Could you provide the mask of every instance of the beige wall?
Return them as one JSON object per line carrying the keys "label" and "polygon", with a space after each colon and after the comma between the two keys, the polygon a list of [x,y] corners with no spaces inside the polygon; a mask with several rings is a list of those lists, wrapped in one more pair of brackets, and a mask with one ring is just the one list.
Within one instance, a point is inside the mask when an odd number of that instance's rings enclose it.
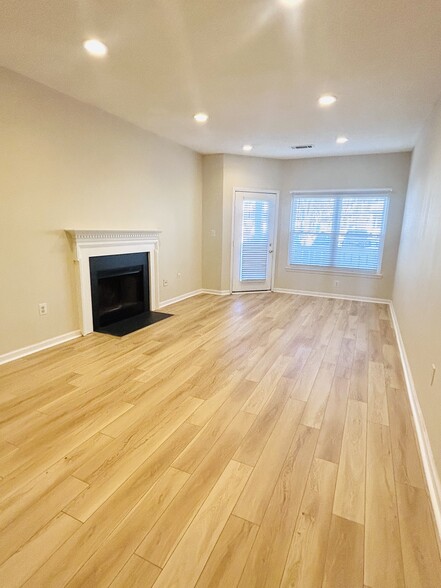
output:
{"label": "beige wall", "polygon": [[[410,153],[334,157],[293,160],[285,162],[283,178],[283,190],[280,204],[279,225],[279,235],[276,279],[275,284],[278,288],[390,299],[392,294],[394,276],[399,244],[409,171],[410,161]],[[335,274],[287,270],[290,208],[291,204],[290,190],[362,189],[374,188],[392,188],[382,266],[383,278]],[[340,284],[335,285],[336,279]]]}
{"label": "beige wall", "polygon": [[[63,229],[155,229],[162,230],[160,252],[161,301],[202,287],[201,256],[202,180],[200,155],[135,127],[101,111],[78,102],[4,69],[0,69],[0,251],[0,354],[78,329],[72,255]],[[38,302],[48,302],[49,314],[43,318],[38,315]],[[168,279],[169,287],[162,287],[162,279]]]}
{"label": "beige wall", "polygon": [[202,157],[203,182],[202,231],[202,266],[203,288],[213,290],[221,290],[222,263],[222,241],[223,219],[223,193],[224,159],[224,155],[207,155]]}
{"label": "beige wall", "polygon": [[[441,102],[435,110],[418,142],[413,155],[393,297],[393,301],[416,388],[438,470],[441,474],[441,272]],[[432,363],[438,368],[433,386],[431,386]]]}

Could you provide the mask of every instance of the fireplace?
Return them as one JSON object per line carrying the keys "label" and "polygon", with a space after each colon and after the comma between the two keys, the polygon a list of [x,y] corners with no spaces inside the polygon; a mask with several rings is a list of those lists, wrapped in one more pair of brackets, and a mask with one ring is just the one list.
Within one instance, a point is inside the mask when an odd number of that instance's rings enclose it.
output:
{"label": "fireplace", "polygon": [[150,310],[149,301],[149,253],[135,253],[133,254],[112,255],[90,258],[90,271],[93,321],[94,330],[98,331],[104,327],[140,314]]}
{"label": "fireplace", "polygon": [[80,322],[82,335],[86,335],[94,330],[118,336],[124,335],[170,316],[163,313],[155,312],[159,305],[159,266],[158,262],[159,240],[160,231],[128,230],[66,230],[71,243],[76,269]]}

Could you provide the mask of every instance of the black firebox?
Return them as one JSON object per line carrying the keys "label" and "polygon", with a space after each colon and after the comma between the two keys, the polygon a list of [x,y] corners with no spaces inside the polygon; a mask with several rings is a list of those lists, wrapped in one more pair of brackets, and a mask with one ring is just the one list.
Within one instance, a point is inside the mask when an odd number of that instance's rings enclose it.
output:
{"label": "black firebox", "polygon": [[90,257],[90,269],[92,300],[93,323],[95,331],[122,336],[172,315],[150,312],[149,268],[149,253],[134,253],[128,254]]}

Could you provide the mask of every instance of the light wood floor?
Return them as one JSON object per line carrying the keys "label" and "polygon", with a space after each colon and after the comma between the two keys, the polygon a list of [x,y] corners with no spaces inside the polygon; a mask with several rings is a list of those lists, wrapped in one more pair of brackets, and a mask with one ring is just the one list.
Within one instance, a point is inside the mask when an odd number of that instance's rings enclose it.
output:
{"label": "light wood floor", "polygon": [[222,297],[203,295],[169,307],[176,316],[122,339],[96,334],[0,367],[1,436],[0,445],[0,586],[43,587],[204,587],[395,588],[441,588],[441,568],[437,542],[388,309],[383,305],[276,294],[256,294]]}

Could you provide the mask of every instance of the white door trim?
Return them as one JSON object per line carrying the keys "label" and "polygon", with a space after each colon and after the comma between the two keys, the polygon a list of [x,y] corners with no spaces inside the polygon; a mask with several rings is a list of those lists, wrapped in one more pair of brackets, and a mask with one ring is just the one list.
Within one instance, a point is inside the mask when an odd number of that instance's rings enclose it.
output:
{"label": "white door trim", "polygon": [[275,218],[274,235],[274,243],[271,270],[271,292],[274,288],[275,274],[278,239],[278,229],[279,219],[278,215],[279,205],[280,191],[272,189],[251,188],[233,187],[233,194],[232,208],[231,229],[230,260],[230,283],[229,290],[231,295],[233,292],[234,262],[234,242],[235,220],[236,198],[236,193],[249,192],[253,192],[261,194],[270,194],[275,196],[275,209],[274,214]]}

